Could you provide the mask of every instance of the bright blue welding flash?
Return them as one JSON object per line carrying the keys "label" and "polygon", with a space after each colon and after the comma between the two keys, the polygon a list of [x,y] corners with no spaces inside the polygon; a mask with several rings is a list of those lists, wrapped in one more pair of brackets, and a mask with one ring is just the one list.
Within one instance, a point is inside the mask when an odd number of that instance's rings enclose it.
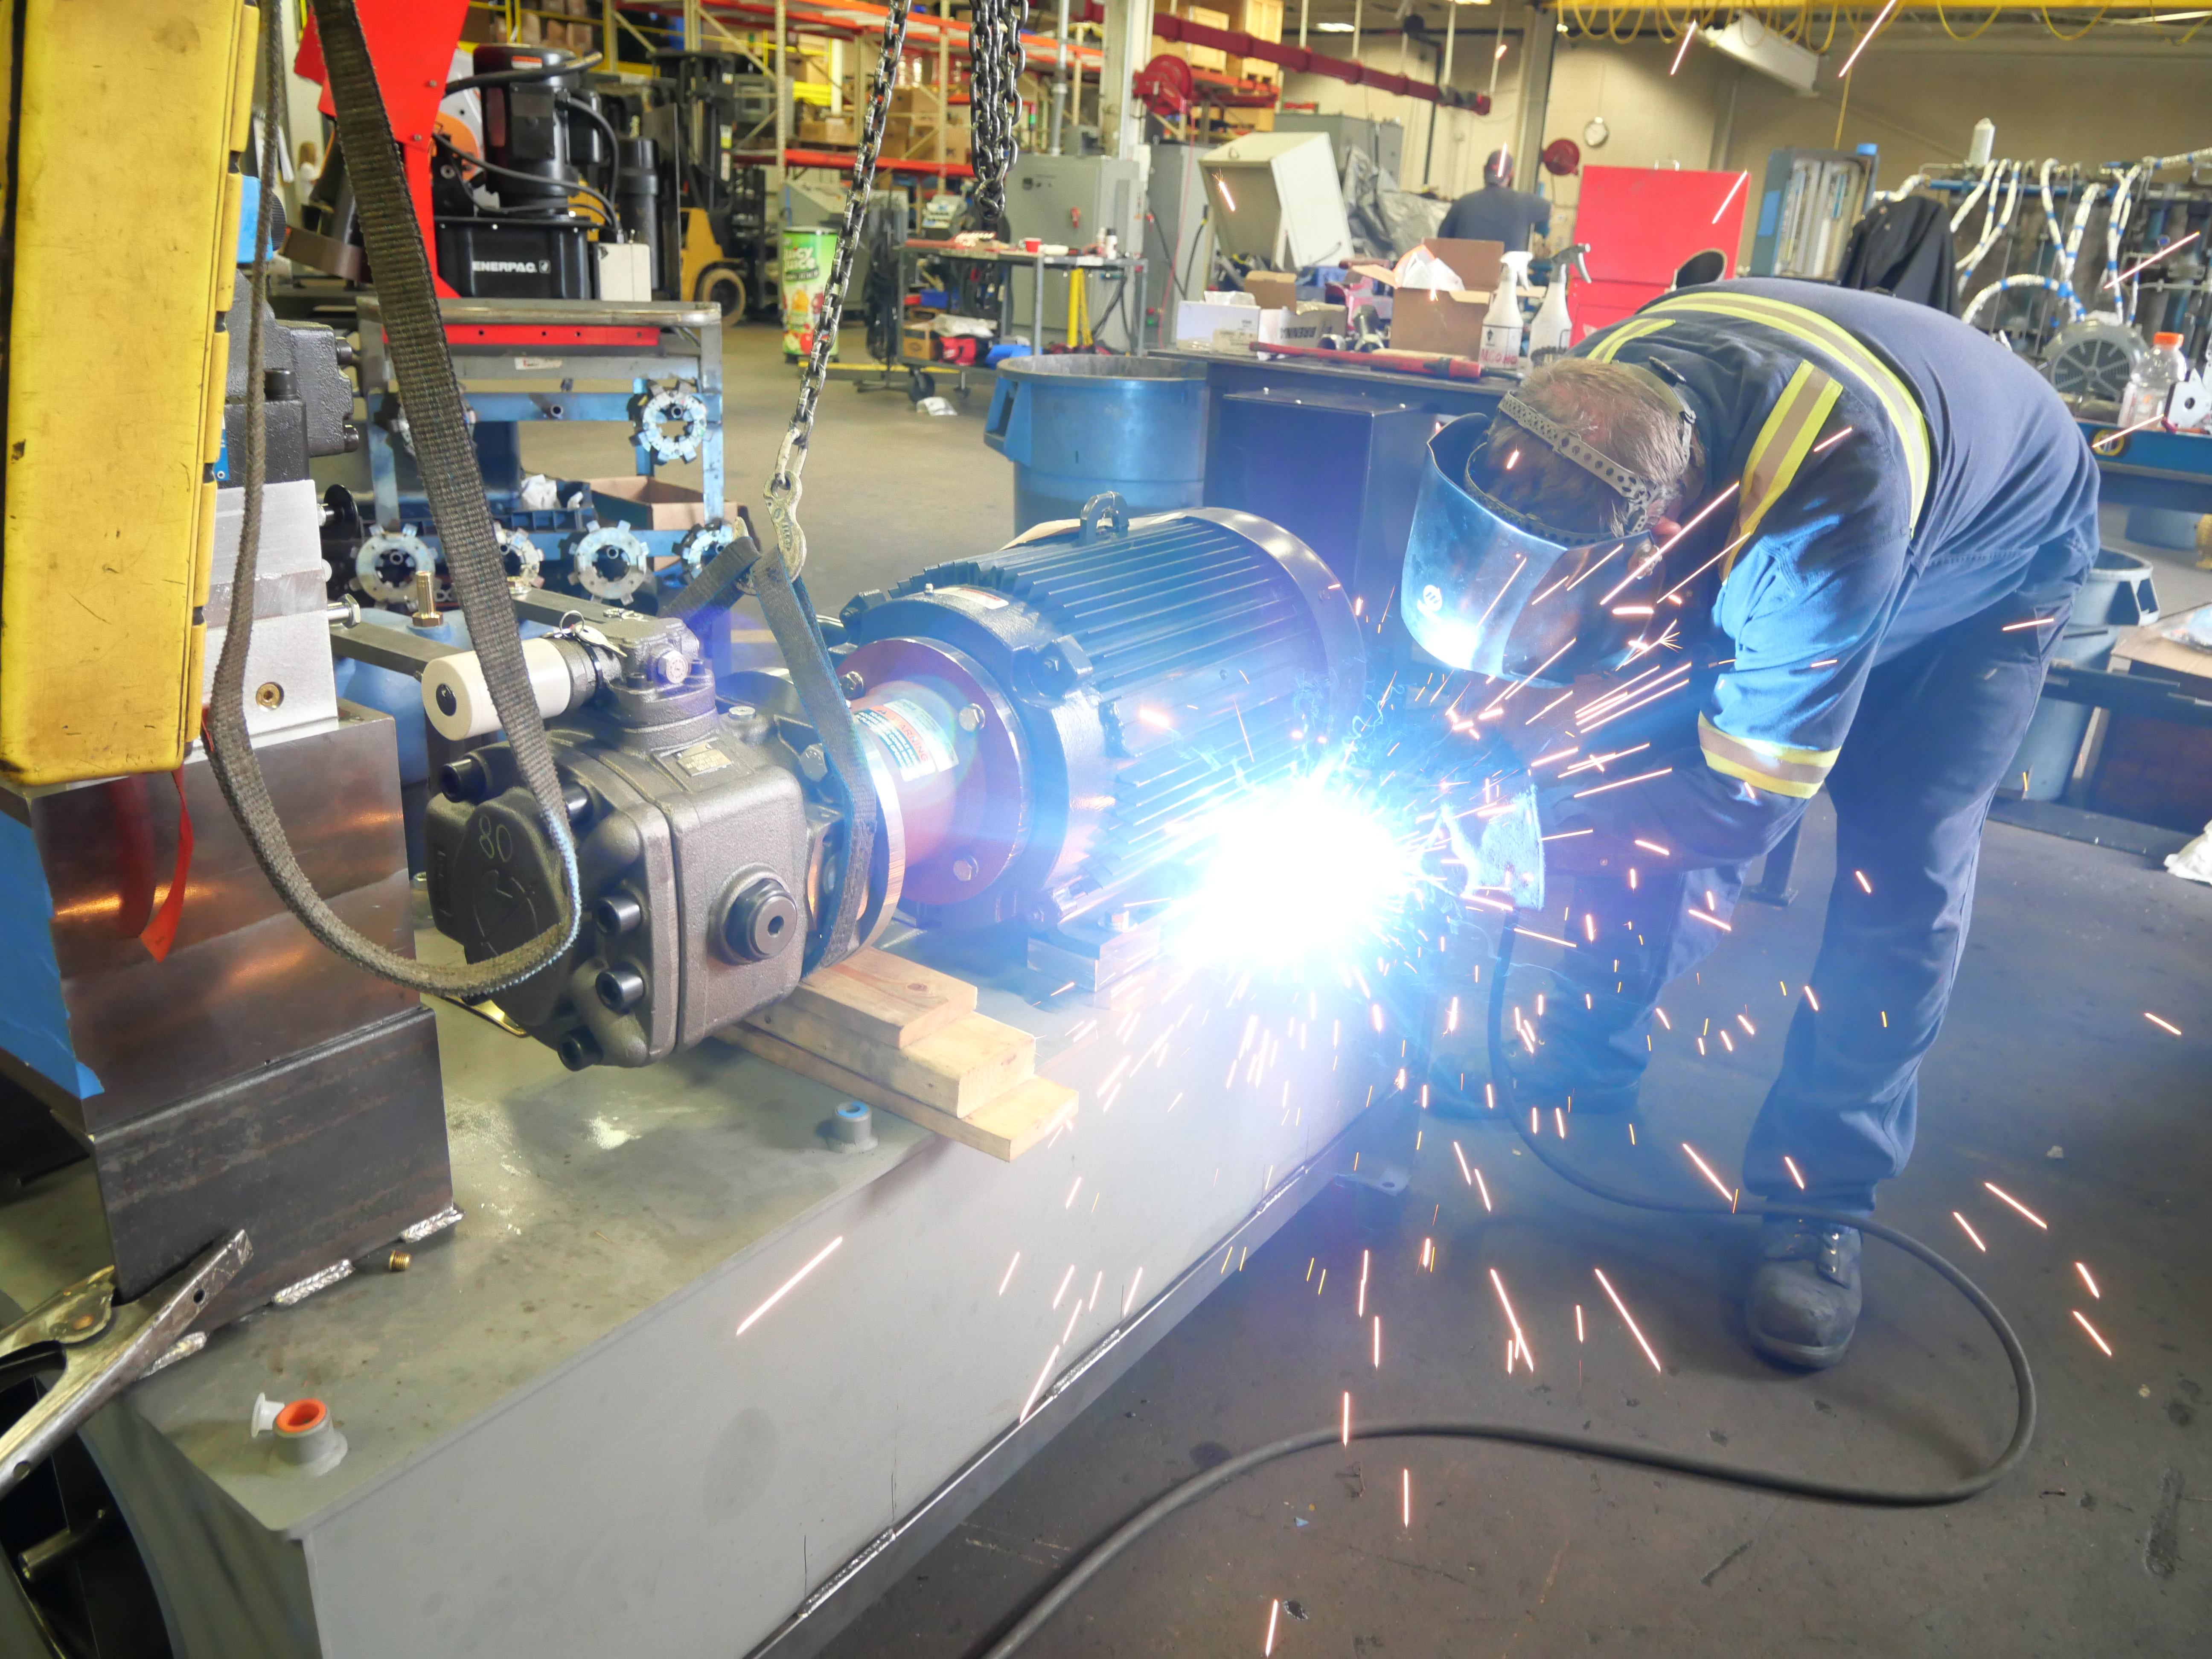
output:
{"label": "bright blue welding flash", "polygon": [[1253,967],[1286,967],[1309,957],[1334,958],[1358,950],[1382,936],[1419,885],[1418,854],[1378,812],[1319,780],[1307,779],[1263,793],[1224,811],[1204,860],[1182,943],[1184,952],[1199,960],[1242,963]]}

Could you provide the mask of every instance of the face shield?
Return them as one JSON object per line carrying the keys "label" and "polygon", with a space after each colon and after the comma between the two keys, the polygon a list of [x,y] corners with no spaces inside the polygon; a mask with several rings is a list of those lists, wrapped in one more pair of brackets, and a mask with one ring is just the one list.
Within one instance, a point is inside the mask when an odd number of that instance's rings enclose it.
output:
{"label": "face shield", "polygon": [[1486,441],[1490,417],[1474,414],[1450,422],[1433,437],[1413,515],[1402,573],[1402,613],[1413,638],[1441,663],[1498,678],[1536,677],[1537,684],[1563,684],[1612,654],[1623,631],[1595,600],[1645,558],[1644,536],[1594,538],[1554,528],[1498,502],[1468,482],[1469,465]]}

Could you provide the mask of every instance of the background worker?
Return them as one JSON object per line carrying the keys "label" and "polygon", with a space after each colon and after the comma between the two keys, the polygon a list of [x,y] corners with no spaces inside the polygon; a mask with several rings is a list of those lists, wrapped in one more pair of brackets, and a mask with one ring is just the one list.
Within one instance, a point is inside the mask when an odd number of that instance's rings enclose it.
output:
{"label": "background worker", "polygon": [[[1721,283],[1665,296],[1531,375],[1490,425],[1468,416],[1439,433],[1409,543],[1403,592],[1414,637],[1455,665],[1576,687],[1571,696],[1522,690],[1499,726],[1536,776],[1545,834],[1552,872],[1571,877],[1578,943],[1561,967],[1577,994],[1555,997],[1539,1052],[1517,1067],[1528,1103],[1617,1113],[1634,1104],[1660,992],[1719,942],[1749,860],[1776,843],[1824,787],[1836,808],[1838,867],[1820,954],[1744,1158],[1746,1189],[1767,1199],[1864,1215],[1911,1153],[1918,1066],[1940,1030],[1966,935],[1984,817],[2037,703],[2047,659],[2097,548],[2095,465],[2069,411],[2026,362],[1950,316],[1889,297],[1776,279]],[[1842,1358],[1861,1310],[1858,1231],[1770,1217],[1746,1310],[1752,1344],[1771,1359],[1821,1367]]]}
{"label": "background worker", "polygon": [[1437,234],[1442,238],[1499,241],[1508,252],[1528,251],[1532,230],[1539,235],[1548,235],[1553,206],[1543,197],[1510,188],[1514,161],[1509,149],[1503,148],[1492,151],[1483,164],[1484,187],[1461,197],[1449,210]]}

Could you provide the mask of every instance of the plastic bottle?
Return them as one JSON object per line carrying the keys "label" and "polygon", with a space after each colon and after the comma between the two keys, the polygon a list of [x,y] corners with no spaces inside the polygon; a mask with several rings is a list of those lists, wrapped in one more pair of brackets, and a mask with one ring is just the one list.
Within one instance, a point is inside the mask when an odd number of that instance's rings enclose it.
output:
{"label": "plastic bottle", "polygon": [[1995,130],[1994,122],[1985,117],[1977,121],[1972,131],[1972,137],[1966,161],[1967,166],[1978,167],[1987,165],[1992,152]]}
{"label": "plastic bottle", "polygon": [[1485,371],[1516,371],[1521,364],[1523,325],[1520,305],[1520,287],[1528,278],[1528,252],[1506,252],[1502,256],[1497,287],[1484,320],[1479,361]]}
{"label": "plastic bottle", "polygon": [[2172,389],[2187,375],[2187,367],[2180,349],[2183,337],[2172,331],[2154,334],[2152,352],[2131,375],[2120,404],[2119,424],[2124,429],[2163,417]]}
{"label": "plastic bottle", "polygon": [[1572,325],[1568,306],[1568,287],[1571,270],[1580,270],[1584,280],[1588,280],[1587,269],[1581,264],[1581,256],[1588,251],[1588,245],[1573,243],[1553,256],[1553,276],[1528,333],[1528,350],[1532,359],[1540,352],[1565,350],[1571,343]]}

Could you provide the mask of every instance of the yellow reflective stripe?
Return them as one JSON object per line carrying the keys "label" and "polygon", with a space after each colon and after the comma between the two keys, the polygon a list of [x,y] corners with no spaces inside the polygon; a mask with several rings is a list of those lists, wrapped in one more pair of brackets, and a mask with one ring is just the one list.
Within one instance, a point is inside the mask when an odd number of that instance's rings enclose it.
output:
{"label": "yellow reflective stripe", "polygon": [[1708,718],[1700,714],[1698,729],[1700,746],[1709,768],[1773,792],[1799,799],[1808,799],[1818,793],[1840,750],[1815,751],[1775,743],[1735,738],[1713,725]]}
{"label": "yellow reflective stripe", "polygon": [[1656,332],[1670,325],[1669,319],[1644,317],[1629,319],[1613,327],[1587,355],[1592,361],[1612,362],[1621,349],[1632,341]]}
{"label": "yellow reflective stripe", "polygon": [[1665,297],[1653,303],[1651,309],[1697,312],[1756,323],[1787,334],[1830,356],[1848,368],[1888,416],[1905,447],[1915,524],[1924,501],[1931,470],[1930,442],[1924,416],[1908,387],[1848,331],[1818,313],[1780,301],[1748,295],[1702,295],[1692,294]]}
{"label": "yellow reflective stripe", "polygon": [[1747,462],[1732,543],[1723,565],[1723,581],[1733,569],[1736,551],[1753,536],[1766,513],[1789,488],[1842,391],[1841,384],[1809,363],[1800,363],[1760,430]]}

